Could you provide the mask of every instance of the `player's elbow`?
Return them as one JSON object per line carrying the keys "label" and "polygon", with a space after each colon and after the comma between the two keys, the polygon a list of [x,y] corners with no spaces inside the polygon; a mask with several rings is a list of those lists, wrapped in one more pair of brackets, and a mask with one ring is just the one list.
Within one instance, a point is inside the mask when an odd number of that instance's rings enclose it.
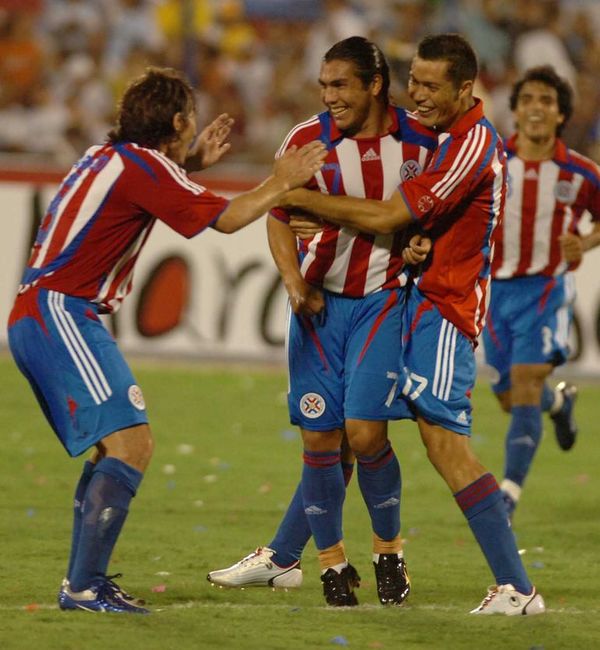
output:
{"label": "player's elbow", "polygon": [[217,220],[214,224],[213,228],[218,231],[225,234],[230,234],[235,232],[243,226],[238,221],[225,213],[223,213]]}

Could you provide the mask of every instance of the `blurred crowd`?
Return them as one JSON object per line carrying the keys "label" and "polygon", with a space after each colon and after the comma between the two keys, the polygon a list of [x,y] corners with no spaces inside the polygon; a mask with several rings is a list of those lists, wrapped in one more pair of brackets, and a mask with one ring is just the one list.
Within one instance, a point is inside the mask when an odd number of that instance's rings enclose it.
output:
{"label": "blurred crowd", "polygon": [[228,112],[236,119],[231,162],[268,163],[290,127],[321,109],[317,81],[321,57],[334,42],[357,33],[378,42],[390,61],[394,79],[392,93],[397,104],[411,107],[405,91],[408,70],[417,41],[427,33],[455,30],[466,35],[478,51],[481,67],[478,95],[484,98],[488,115],[502,134],[507,136],[513,127],[508,101],[511,85],[525,68],[549,62],[572,83],[576,96],[576,110],[563,136],[569,145],[600,162],[600,0],[0,0],[0,150],[65,167],[90,144],[102,141],[113,120],[115,104],[125,85],[149,65],[171,66],[185,71],[197,89],[199,121],[202,125],[221,112]]}

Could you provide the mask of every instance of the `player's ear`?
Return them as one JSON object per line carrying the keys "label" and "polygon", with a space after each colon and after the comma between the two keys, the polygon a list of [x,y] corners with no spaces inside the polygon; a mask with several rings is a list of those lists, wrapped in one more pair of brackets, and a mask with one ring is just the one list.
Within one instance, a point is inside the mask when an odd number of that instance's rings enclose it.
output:
{"label": "player's ear", "polygon": [[186,119],[182,112],[177,112],[173,117],[173,127],[176,134],[179,135],[184,129],[186,125]]}
{"label": "player's ear", "polygon": [[466,97],[472,93],[474,84],[472,80],[466,80],[461,83],[458,93],[460,100]]}

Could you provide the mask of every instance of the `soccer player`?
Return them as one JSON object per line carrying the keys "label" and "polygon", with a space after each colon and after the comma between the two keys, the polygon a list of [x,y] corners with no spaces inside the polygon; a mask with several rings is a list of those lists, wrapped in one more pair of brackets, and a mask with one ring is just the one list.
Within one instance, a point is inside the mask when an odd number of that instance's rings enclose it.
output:
{"label": "soccer player", "polygon": [[431,161],[422,174],[404,182],[387,200],[372,200],[346,196],[329,196],[302,188],[290,191],[283,205],[289,209],[300,209],[341,225],[379,236],[417,224],[434,240],[433,254],[409,289],[403,322],[402,364],[406,372],[398,389],[413,409],[429,459],[450,488],[488,562],[496,583],[472,614],[535,614],[545,612],[544,600],[531,583],[521,562],[498,484],[477,459],[470,446],[471,412],[470,396],[475,378],[474,346],[483,326],[492,255],[492,234],[503,212],[506,188],[506,162],[501,140],[483,114],[482,102],[471,94],[477,73],[477,59],[469,43],[458,34],[429,35],[420,42],[411,66],[408,89],[421,124],[438,131],[438,146]]}
{"label": "soccer player", "polygon": [[[496,233],[496,249],[492,267],[492,290],[486,327],[483,336],[486,360],[498,373],[492,388],[503,409],[511,415],[507,436],[504,478],[501,484],[508,512],[512,516],[542,436],[542,411],[549,411],[560,448],[567,450],[574,445],[577,430],[573,416],[576,388],[562,381],[553,392],[545,382],[555,366],[563,364],[568,356],[568,332],[572,316],[572,304],[575,296],[572,269],[579,264],[585,251],[600,243],[600,171],[595,163],[567,148],[559,137],[572,112],[572,93],[569,85],[549,65],[530,69],[514,86],[510,101],[518,132],[506,142],[508,161],[508,193],[504,218]],[[588,209],[595,223],[591,234],[580,238],[577,228],[582,215]]]}
{"label": "soccer player", "polygon": [[[400,533],[400,467],[388,439],[387,421],[405,415],[405,406],[393,397],[400,372],[402,256],[403,240],[402,234],[368,235],[330,224],[310,240],[301,242],[299,263],[296,239],[284,211],[274,211],[268,221],[270,247],[288,292],[292,311],[288,336],[290,386],[288,401],[292,424],[300,425],[304,446],[303,478],[273,542],[230,568],[209,573],[208,579],[215,584],[234,586],[269,583],[278,586],[297,586],[301,580],[299,557],[312,531],[319,553],[324,593],[328,605],[349,606],[358,604],[354,590],[360,579],[346,558],[342,532],[342,508],[352,463],[342,463],[341,448],[344,431],[357,461],[358,482],[371,517],[373,533],[373,555],[379,600],[384,604],[400,604],[408,594],[410,586],[403,557]],[[326,143],[329,152],[324,166],[308,187],[323,193],[385,199],[391,197],[399,183],[415,176],[425,166],[436,141],[433,133],[421,127],[415,117],[389,103],[389,68],[380,48],[363,37],[352,37],[338,42],[325,55],[320,72],[321,99],[328,110],[293,128],[278,153],[318,138]]]}
{"label": "soccer player", "polygon": [[[59,607],[66,610],[148,613],[147,609],[117,586],[107,574],[109,559],[152,454],[153,442],[142,393],[115,342],[97,315],[114,312],[130,290],[135,262],[157,219],[189,239],[210,226],[224,233],[232,233],[260,217],[280,200],[287,189],[304,184],[321,167],[325,152],[322,143],[310,143],[300,149],[292,148],[275,162],[272,175],[256,188],[229,201],[192,182],[180,166],[195,151],[196,119],[193,90],[182,76],[172,70],[153,68],[129,85],[120,103],[116,128],[110,132],[106,143],[90,148],[66,175],[43,219],[9,319],[9,345],[18,367],[27,378],[52,429],[71,456],[77,456],[94,447],[93,458],[85,464],[75,492],[73,536],[68,571],[59,594]],[[224,115],[203,131],[199,140],[204,166],[218,160],[230,145],[225,140],[232,122]]]}

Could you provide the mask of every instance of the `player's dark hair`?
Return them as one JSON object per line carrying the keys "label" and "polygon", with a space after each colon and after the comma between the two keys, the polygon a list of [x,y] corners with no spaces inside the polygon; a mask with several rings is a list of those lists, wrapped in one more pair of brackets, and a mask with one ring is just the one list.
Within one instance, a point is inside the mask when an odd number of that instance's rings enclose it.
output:
{"label": "player's dark hair", "polygon": [[464,37],[455,33],[445,33],[425,36],[418,45],[417,56],[423,60],[432,61],[443,60],[449,62],[447,74],[456,89],[460,88],[461,84],[466,81],[474,81],[478,73],[478,64],[476,55],[472,47]]}
{"label": "player's dark hair", "polygon": [[390,72],[387,61],[381,50],[376,44],[361,36],[353,36],[338,42],[327,51],[323,59],[324,63],[334,60],[350,61],[355,64],[356,75],[362,82],[365,88],[374,80],[375,75],[380,75],[382,79],[382,86],[381,97],[387,106],[389,102]]}
{"label": "player's dark hair", "polygon": [[540,82],[556,90],[558,103],[559,111],[564,118],[562,124],[558,125],[555,134],[559,137],[571,116],[573,111],[573,91],[568,81],[558,75],[555,70],[551,65],[544,65],[528,69],[523,76],[513,86],[510,98],[510,107],[513,111],[517,108],[518,98],[523,86],[527,82]]}
{"label": "player's dark hair", "polygon": [[151,148],[156,148],[160,145],[175,139],[177,135],[173,123],[173,118],[178,112],[186,116],[194,107],[195,103],[193,89],[182,74],[173,69],[151,67],[140,77],[134,80],[127,88],[119,104],[116,127],[108,133],[108,138],[112,143],[127,141]]}

